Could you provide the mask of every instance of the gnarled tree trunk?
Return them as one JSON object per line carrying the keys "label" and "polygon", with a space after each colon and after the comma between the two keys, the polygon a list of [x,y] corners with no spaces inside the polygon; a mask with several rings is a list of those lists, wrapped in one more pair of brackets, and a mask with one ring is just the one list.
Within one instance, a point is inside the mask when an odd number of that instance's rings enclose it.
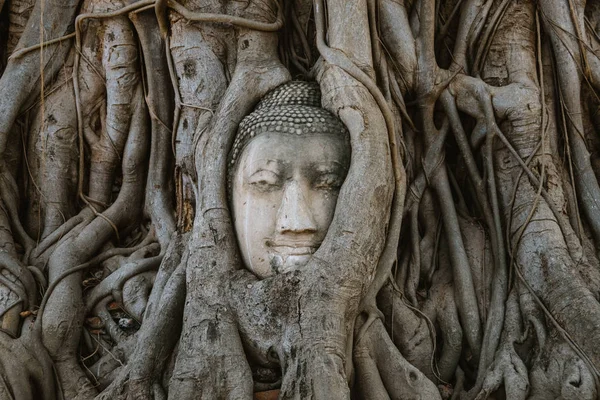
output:
{"label": "gnarled tree trunk", "polygon": [[[417,397],[431,399],[596,399],[600,392],[600,261],[600,166],[599,161],[600,5],[582,0],[210,0],[86,0],[82,1],[0,0],[0,39],[3,44],[0,101],[0,398],[20,399],[306,399],[396,399]],[[318,81],[322,106],[346,125],[352,149],[351,162],[325,239],[303,268],[260,279],[244,266],[236,238],[228,194],[228,158],[241,121],[269,91],[291,80]]]}

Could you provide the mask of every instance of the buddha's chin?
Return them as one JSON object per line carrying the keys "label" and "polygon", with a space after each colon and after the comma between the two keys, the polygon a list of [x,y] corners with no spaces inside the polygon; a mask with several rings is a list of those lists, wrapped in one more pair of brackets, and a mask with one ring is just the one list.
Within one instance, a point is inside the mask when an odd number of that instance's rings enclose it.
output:
{"label": "buddha's chin", "polygon": [[279,274],[293,271],[303,267],[308,263],[312,255],[313,254],[303,254],[299,255],[297,254],[291,255],[277,254],[273,254],[271,258],[271,265],[272,269],[275,274]]}

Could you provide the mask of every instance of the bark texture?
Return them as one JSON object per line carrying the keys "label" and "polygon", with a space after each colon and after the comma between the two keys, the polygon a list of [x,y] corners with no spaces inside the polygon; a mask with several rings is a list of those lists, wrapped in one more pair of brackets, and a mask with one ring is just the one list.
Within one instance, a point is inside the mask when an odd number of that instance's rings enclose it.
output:
{"label": "bark texture", "polygon": [[[600,96],[600,7],[597,2],[578,0],[0,0],[0,269],[0,399],[8,399],[396,399],[596,399],[600,394]],[[304,268],[260,280],[244,267],[236,241],[227,193],[228,157],[240,122],[270,90],[293,79],[318,81],[323,105],[348,127],[352,150],[351,161],[326,238]]]}

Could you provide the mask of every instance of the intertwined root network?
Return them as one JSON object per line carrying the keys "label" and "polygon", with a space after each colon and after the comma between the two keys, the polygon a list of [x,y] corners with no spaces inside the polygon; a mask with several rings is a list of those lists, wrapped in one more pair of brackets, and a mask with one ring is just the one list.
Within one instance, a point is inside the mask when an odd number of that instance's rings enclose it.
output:
{"label": "intertwined root network", "polygon": [[[582,0],[469,0],[445,1],[425,0],[265,0],[196,2],[167,0],[0,1],[6,24],[0,93],[0,264],[1,364],[0,397],[30,399],[250,398],[253,392],[277,388],[280,398],[471,398],[540,398],[595,399],[598,393],[600,265],[596,251],[600,235],[600,187],[598,183],[598,85],[600,81],[600,5]],[[292,79],[316,80],[321,87],[322,106],[343,121],[351,136],[352,160],[327,237],[306,268],[260,280],[245,269],[239,255],[227,199],[227,160],[239,124],[267,92]]]}

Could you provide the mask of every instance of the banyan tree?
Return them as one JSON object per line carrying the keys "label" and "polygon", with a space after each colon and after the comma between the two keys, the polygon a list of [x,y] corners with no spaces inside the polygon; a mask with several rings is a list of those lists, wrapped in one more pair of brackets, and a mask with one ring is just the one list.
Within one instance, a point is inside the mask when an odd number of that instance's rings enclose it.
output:
{"label": "banyan tree", "polygon": [[597,399],[600,389],[600,2],[575,0],[0,0],[0,399],[8,399],[448,399]]}

